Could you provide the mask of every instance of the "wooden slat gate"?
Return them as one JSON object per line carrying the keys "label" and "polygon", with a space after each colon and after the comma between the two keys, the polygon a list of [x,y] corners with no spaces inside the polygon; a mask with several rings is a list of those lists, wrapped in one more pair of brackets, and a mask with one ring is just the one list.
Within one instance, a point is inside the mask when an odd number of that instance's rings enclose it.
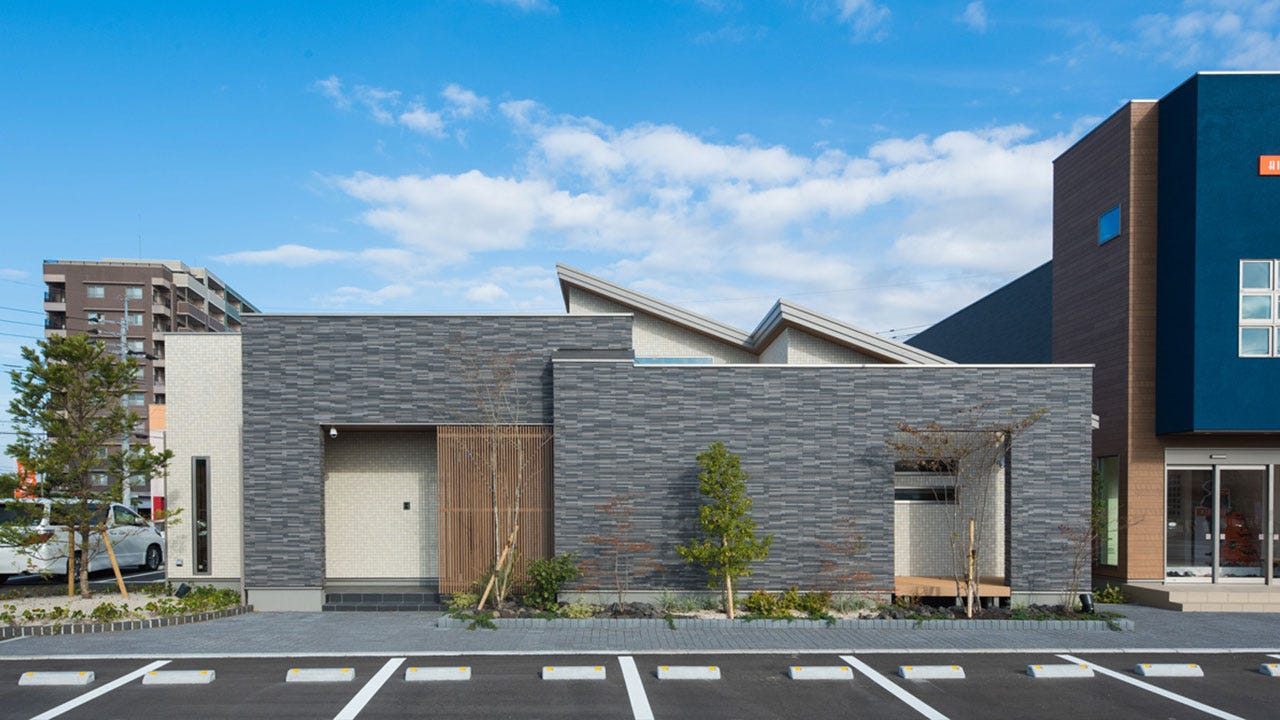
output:
{"label": "wooden slat gate", "polygon": [[[439,592],[452,593],[469,590],[479,580],[485,577],[509,535],[517,490],[521,486],[516,576],[523,577],[530,560],[549,557],[553,551],[552,524],[552,430],[551,426],[508,425],[500,426],[437,426],[439,497]],[[498,500],[498,547],[495,553],[493,476],[495,470]]]}

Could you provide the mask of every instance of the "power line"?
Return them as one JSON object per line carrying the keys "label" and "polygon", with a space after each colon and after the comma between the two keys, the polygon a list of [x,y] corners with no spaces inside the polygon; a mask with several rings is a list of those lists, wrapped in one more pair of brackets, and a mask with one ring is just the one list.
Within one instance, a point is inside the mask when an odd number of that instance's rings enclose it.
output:
{"label": "power line", "polygon": [[3,319],[5,318],[0,318],[0,322],[21,325],[37,327],[43,327],[43,325],[39,323],[34,323]]}
{"label": "power line", "polygon": [[5,306],[0,306],[0,309],[32,314],[40,315],[44,315],[46,313],[43,311],[37,311],[20,308],[17,308]]}

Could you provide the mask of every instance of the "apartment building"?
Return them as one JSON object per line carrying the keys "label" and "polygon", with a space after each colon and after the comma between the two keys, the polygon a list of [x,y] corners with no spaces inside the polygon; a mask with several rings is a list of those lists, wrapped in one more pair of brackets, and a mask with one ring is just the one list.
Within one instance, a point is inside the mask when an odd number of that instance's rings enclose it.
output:
{"label": "apartment building", "polygon": [[[142,365],[137,385],[126,400],[142,421],[136,430],[136,442],[147,442],[153,430],[163,431],[162,422],[153,427],[151,407],[166,404],[165,334],[172,332],[240,332],[243,315],[258,312],[257,308],[206,268],[192,267],[175,260],[105,259],[97,261],[47,260],[43,263],[45,326],[45,337],[87,334],[101,338],[110,350],[126,352]],[[160,488],[131,487],[137,505],[144,510],[152,510],[152,497],[164,497]]]}

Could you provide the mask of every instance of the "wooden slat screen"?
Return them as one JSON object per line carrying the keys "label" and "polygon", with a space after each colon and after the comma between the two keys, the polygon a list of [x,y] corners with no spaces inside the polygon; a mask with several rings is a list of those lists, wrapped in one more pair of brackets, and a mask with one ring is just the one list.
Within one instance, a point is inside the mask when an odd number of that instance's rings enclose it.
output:
{"label": "wooden slat screen", "polygon": [[531,560],[549,557],[552,552],[552,430],[550,426],[507,425],[503,426],[437,426],[439,497],[439,573],[440,593],[467,591],[490,570],[495,558],[492,468],[496,466],[497,488],[499,499],[498,553],[509,537],[516,490],[523,474],[516,569],[517,577],[523,577]]}

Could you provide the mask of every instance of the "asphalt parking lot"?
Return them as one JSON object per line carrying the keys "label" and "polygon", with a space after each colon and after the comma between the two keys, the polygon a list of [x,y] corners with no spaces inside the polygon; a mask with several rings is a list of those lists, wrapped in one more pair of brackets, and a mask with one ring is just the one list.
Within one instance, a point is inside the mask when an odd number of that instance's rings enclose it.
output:
{"label": "asphalt parking lot", "polygon": [[[404,718],[430,716],[461,718],[810,718],[815,717],[972,719],[999,717],[1274,718],[1280,705],[1280,678],[1261,674],[1259,665],[1280,659],[1259,653],[1181,654],[1028,652],[931,655],[919,653],[801,654],[504,655],[388,657],[210,657],[170,659],[11,660],[0,662],[0,706],[3,717],[62,718]],[[97,675],[91,684],[71,687],[19,686],[20,675],[30,672],[91,671]],[[1027,664],[1068,664],[1070,658],[1098,668],[1093,678],[1039,679],[1026,675]],[[146,685],[141,680],[149,670],[213,670],[214,681],[200,685]],[[469,681],[407,682],[404,677],[409,667],[471,668]],[[1204,677],[1141,677],[1133,670],[1137,663],[1197,664]],[[350,668],[350,682],[285,682],[291,668]],[[964,679],[908,680],[897,676],[900,665],[962,667]],[[851,667],[847,679],[802,681],[789,678],[788,667]],[[720,679],[658,679],[658,667],[717,668]],[[543,680],[543,667],[603,669],[603,679]],[[636,670],[629,683],[626,675],[632,663]]]}
{"label": "asphalt parking lot", "polygon": [[[16,575],[8,578],[0,587],[0,591],[21,587],[54,586],[65,586],[67,582],[65,576],[53,576],[46,578],[36,575]],[[148,571],[144,569],[122,569],[121,575],[125,582],[130,584],[163,582],[165,578],[165,572],[163,568],[155,571]],[[91,572],[89,578],[91,586],[114,586],[116,582],[114,573],[109,569]]]}

